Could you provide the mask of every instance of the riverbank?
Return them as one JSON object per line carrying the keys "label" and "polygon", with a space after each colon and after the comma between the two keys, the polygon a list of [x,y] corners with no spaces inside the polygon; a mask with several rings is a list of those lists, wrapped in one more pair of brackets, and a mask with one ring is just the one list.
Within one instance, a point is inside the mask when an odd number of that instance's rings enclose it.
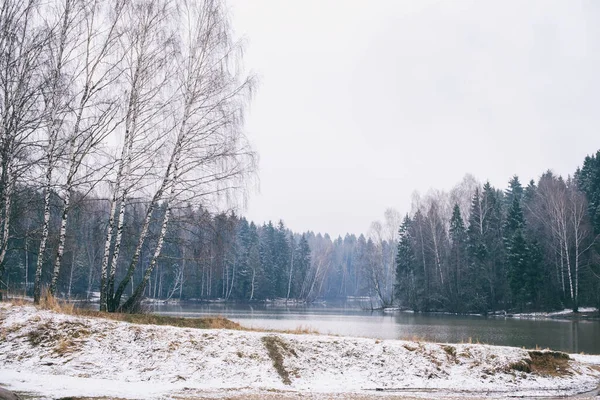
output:
{"label": "riverbank", "polygon": [[199,329],[188,327],[146,325],[86,316],[68,315],[24,305],[5,304],[0,304],[0,384],[14,391],[34,393],[38,397],[99,397],[135,399],[240,397],[259,398],[279,393],[281,397],[293,398],[297,396],[362,398],[372,396],[478,396],[491,395],[497,397],[570,395],[594,390],[600,381],[600,356],[567,355],[563,353],[473,344],[446,344],[315,335],[305,335],[225,329]]}
{"label": "riverbank", "polygon": [[[467,313],[465,314],[446,312],[423,312],[424,314],[453,315],[460,315],[482,317],[507,318],[524,319],[551,319],[586,320],[600,320],[600,314],[598,309],[593,307],[585,307],[579,309],[577,313],[574,312],[570,309],[566,309],[557,311],[543,312],[515,313],[500,311],[488,314]],[[386,307],[374,310],[375,311],[381,311],[387,313],[394,313],[398,312],[403,313],[414,313],[414,311],[409,309],[404,309],[396,307]]]}

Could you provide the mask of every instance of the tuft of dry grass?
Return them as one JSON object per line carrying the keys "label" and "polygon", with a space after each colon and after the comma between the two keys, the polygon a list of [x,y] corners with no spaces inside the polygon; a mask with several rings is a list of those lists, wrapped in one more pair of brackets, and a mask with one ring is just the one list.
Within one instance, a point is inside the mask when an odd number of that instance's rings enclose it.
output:
{"label": "tuft of dry grass", "polygon": [[456,359],[456,349],[454,346],[448,345],[441,345],[441,347],[447,355],[449,357],[447,358]]}
{"label": "tuft of dry grass", "polygon": [[425,343],[432,342],[425,337],[414,335],[411,336],[406,336],[400,337],[400,340],[409,341],[419,343]]}
{"label": "tuft of dry grass", "polygon": [[71,338],[61,337],[56,344],[53,349],[53,352],[58,355],[61,356],[74,352],[77,348],[76,344]]}
{"label": "tuft of dry grass", "polygon": [[35,327],[35,328],[28,332],[27,337],[29,343],[33,346],[37,346],[43,343],[48,341],[53,340],[52,333],[52,329],[49,322],[46,322]]}
{"label": "tuft of dry grass", "polygon": [[286,330],[281,330],[273,331],[278,333],[295,334],[303,334],[320,335],[319,331],[307,325],[307,326],[300,325],[296,327],[297,328]]}
{"label": "tuft of dry grass", "polygon": [[8,300],[9,303],[15,306],[20,306],[31,305],[32,303],[31,301],[25,298],[21,297],[13,297]]}
{"label": "tuft of dry grass", "polygon": [[74,303],[70,303],[66,301],[61,301],[54,297],[47,289],[43,289],[40,301],[40,307],[44,309],[71,315],[74,313],[75,308]]}

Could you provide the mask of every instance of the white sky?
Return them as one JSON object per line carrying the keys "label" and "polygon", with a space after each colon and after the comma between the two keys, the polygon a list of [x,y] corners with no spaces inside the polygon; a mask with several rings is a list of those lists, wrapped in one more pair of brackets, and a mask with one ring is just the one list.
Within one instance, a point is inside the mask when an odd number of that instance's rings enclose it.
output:
{"label": "white sky", "polygon": [[600,1],[531,1],[271,0],[229,0],[235,33],[246,38],[245,66],[260,77],[260,85],[247,117],[247,133],[260,157],[260,191],[251,195],[245,216],[257,222],[282,219],[294,231],[328,232],[332,235],[366,232],[372,220],[382,219],[385,208],[394,207],[402,213],[409,211],[412,191],[426,192],[431,188],[448,190],[470,172],[479,180],[489,179],[493,185],[504,188],[514,173],[525,183],[549,168],[563,175],[572,173],[586,155],[600,149]]}

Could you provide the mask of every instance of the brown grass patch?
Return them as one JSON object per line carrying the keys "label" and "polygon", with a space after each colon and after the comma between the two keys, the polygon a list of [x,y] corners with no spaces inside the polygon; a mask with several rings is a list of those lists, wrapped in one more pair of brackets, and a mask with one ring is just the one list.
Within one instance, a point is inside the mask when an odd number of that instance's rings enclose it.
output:
{"label": "brown grass patch", "polygon": [[15,297],[8,300],[9,303],[15,306],[21,306],[30,305],[33,303],[29,300],[21,297]]}
{"label": "brown grass patch", "polygon": [[509,364],[507,372],[512,371],[517,371],[521,372],[530,373],[531,371],[531,360],[527,359],[523,359],[523,360]]}
{"label": "brown grass patch", "polygon": [[443,351],[447,354],[448,358],[455,360],[456,358],[456,349],[454,346],[448,345],[442,345],[441,347]]}
{"label": "brown grass patch", "polygon": [[529,357],[509,365],[510,370],[518,371],[528,373],[533,373],[544,376],[559,376],[571,374],[569,366],[569,362],[570,358],[568,354],[562,352],[546,350],[542,351],[538,350],[532,350],[528,352]]}
{"label": "brown grass patch", "polygon": [[27,337],[29,343],[33,346],[37,346],[43,343],[50,341],[54,342],[55,340],[53,335],[53,331],[49,322],[45,322],[47,323],[39,325],[32,330],[28,332]]}
{"label": "brown grass patch", "polygon": [[528,351],[532,361],[531,366],[531,371],[540,375],[561,376],[561,375],[570,374],[569,363],[570,358],[568,354],[556,351],[539,351]]}
{"label": "brown grass patch", "polygon": [[54,354],[63,355],[76,351],[84,341],[83,339],[91,334],[84,324],[77,322],[64,321],[54,327],[49,321],[35,327],[27,333],[27,339],[32,346],[52,346]]}
{"label": "brown grass patch", "polygon": [[53,352],[58,355],[61,356],[74,352],[77,348],[77,343],[71,339],[69,338],[63,337],[58,340],[57,345],[53,348]]}
{"label": "brown grass patch", "polygon": [[65,301],[61,301],[52,295],[48,290],[44,289],[41,296],[40,301],[40,307],[44,309],[50,310],[66,314],[73,314],[75,309],[74,303],[70,303]]}
{"label": "brown grass patch", "polygon": [[296,357],[297,357],[297,353],[284,341],[280,337],[274,336],[264,336],[262,340],[275,369],[280,376],[284,384],[289,385],[291,384],[290,373],[283,364],[284,358],[282,350]]}
{"label": "brown grass patch", "polygon": [[295,329],[285,330],[273,330],[272,332],[282,333],[289,334],[303,334],[320,335],[319,331],[309,326],[298,325]]}
{"label": "brown grass patch", "polygon": [[148,325],[164,325],[187,328],[208,329],[222,329],[245,330],[240,324],[221,317],[187,318],[163,316],[150,314],[135,314],[107,313],[89,310],[81,310],[75,314],[85,316],[102,318],[130,323]]}
{"label": "brown grass patch", "polygon": [[[47,291],[44,291],[38,307],[59,313],[78,316],[107,319],[117,321],[145,325],[160,325],[186,328],[205,329],[224,329],[248,331],[261,332],[295,334],[321,334],[316,330],[308,326],[301,325],[294,329],[290,330],[277,330],[254,328],[247,328],[226,318],[220,316],[197,318],[172,317],[145,313],[138,314],[120,313],[111,313],[75,307],[74,303],[58,300]],[[24,301],[23,303],[13,302],[14,305],[29,305],[32,303]]]}
{"label": "brown grass patch", "polygon": [[152,314],[141,314],[111,313],[103,312],[81,308],[76,308],[73,303],[69,303],[58,300],[49,293],[45,292],[40,301],[40,307],[60,313],[71,315],[106,319],[136,324],[149,325],[164,325],[187,328],[210,329],[222,329],[245,330],[241,325],[225,318],[220,316],[199,318],[188,318],[164,316]]}

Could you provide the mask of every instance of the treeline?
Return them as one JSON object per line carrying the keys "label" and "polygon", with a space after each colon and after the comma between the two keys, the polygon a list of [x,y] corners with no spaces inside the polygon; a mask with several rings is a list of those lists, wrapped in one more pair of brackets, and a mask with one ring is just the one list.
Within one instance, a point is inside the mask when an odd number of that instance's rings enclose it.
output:
{"label": "treeline", "polygon": [[[144,297],[163,299],[222,299],[234,301],[255,301],[279,299],[307,302],[323,299],[346,299],[350,296],[361,297],[365,303],[375,306],[397,305],[421,311],[488,312],[499,310],[545,310],[584,305],[598,305],[600,301],[600,276],[597,238],[600,231],[600,152],[585,159],[583,166],[565,180],[549,171],[524,186],[515,175],[505,191],[486,183],[481,186],[469,176],[448,193],[432,191],[424,197],[414,196],[412,212],[403,218],[393,210],[386,211],[384,223],[374,222],[367,235],[332,238],[311,232],[295,233],[286,228],[283,222],[258,225],[230,212],[215,215],[200,207],[187,206],[173,209],[162,252],[143,292]],[[77,194],[67,235],[64,264],[58,279],[58,293],[66,297],[89,298],[99,287],[107,217],[111,208],[108,200]],[[33,292],[32,279],[37,261],[44,200],[41,191],[23,185],[16,193],[10,248],[7,255],[7,268],[3,281],[14,291]],[[135,255],[137,242],[150,201],[131,202],[126,209],[120,261],[116,270],[117,282],[126,276],[130,259]],[[130,296],[150,264],[161,232],[160,220],[167,208],[163,203],[154,213],[146,242],[141,250],[140,263],[124,292],[125,297]],[[61,198],[53,193],[51,232],[59,232]],[[51,281],[51,260],[43,260],[48,266],[41,280],[46,283]],[[48,248],[56,248],[60,237],[50,234]]]}
{"label": "treeline", "polygon": [[525,188],[516,176],[510,180],[508,189],[501,191],[487,183],[481,188],[476,188],[468,208],[453,203],[451,213],[447,212],[443,203],[432,197],[427,205],[419,207],[413,215],[405,217],[400,228],[397,258],[396,297],[400,304],[416,310],[445,310],[455,312],[486,312],[511,309],[524,310],[554,309],[567,306],[577,311],[579,304],[600,304],[600,276],[597,238],[600,232],[600,152],[584,160],[583,167],[566,180],[548,171],[541,176],[538,182],[532,180]]}
{"label": "treeline", "polygon": [[[352,235],[332,241],[329,236],[308,232],[301,234],[291,232],[283,223],[257,225],[231,212],[215,215],[200,207],[187,206],[171,210],[172,218],[164,238],[161,254],[143,292],[144,297],[160,299],[221,299],[243,301],[282,299],[310,302],[320,298],[345,298],[349,296],[367,296],[371,294],[369,286],[370,266],[374,266],[376,247],[372,240]],[[99,290],[107,220],[110,210],[109,200],[76,193],[65,242],[63,266],[58,277],[56,294],[63,298],[91,299]],[[41,233],[39,228],[43,221],[44,193],[33,187],[21,186],[15,192],[9,247],[6,257],[6,268],[2,279],[4,288],[14,293],[32,295]],[[128,272],[129,262],[137,250],[137,239],[144,227],[144,219],[151,202],[132,201],[126,210],[120,251],[121,255],[116,270],[116,281],[122,281]],[[157,242],[161,236],[161,218],[167,210],[164,204],[154,211],[147,239],[140,252],[139,267],[135,270],[123,295],[129,297],[144,278],[145,272],[152,261]],[[51,219],[47,246],[51,255],[59,244],[61,198],[54,192],[51,197]],[[52,258],[44,258],[40,281],[47,286],[52,280]],[[390,260],[392,247],[384,243]]]}

